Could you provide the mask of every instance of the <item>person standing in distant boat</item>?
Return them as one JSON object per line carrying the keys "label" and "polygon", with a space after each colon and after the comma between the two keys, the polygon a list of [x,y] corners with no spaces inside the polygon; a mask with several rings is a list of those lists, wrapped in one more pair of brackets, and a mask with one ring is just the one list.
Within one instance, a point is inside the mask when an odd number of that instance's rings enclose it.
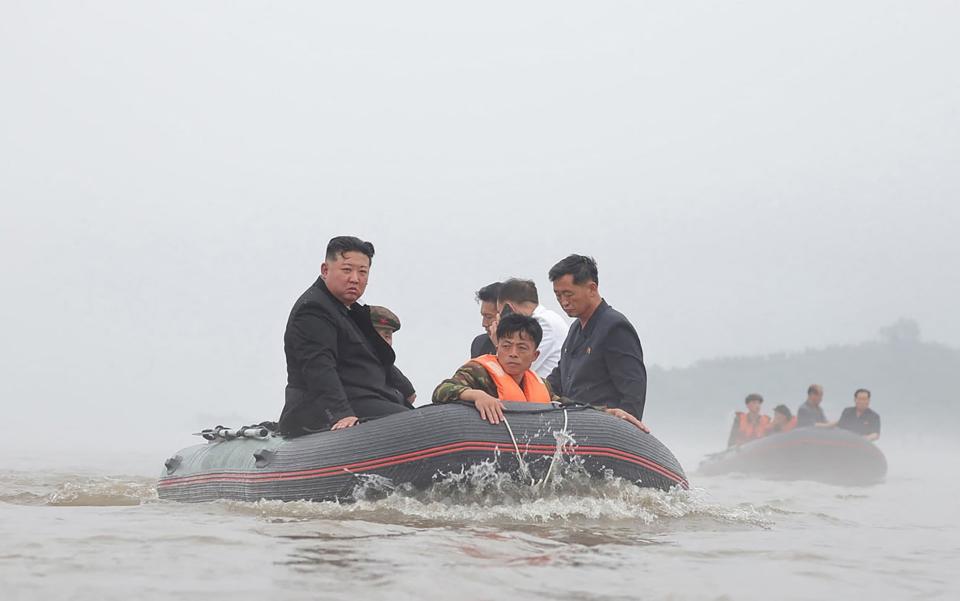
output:
{"label": "person standing in distant boat", "polygon": [[493,341],[495,337],[495,327],[497,316],[497,303],[499,291],[502,286],[501,282],[494,282],[479,289],[476,293],[476,299],[480,306],[481,324],[486,333],[476,336],[471,344],[470,357],[474,358],[483,355],[496,353],[496,347]]}
{"label": "person standing in distant boat", "polygon": [[855,406],[844,409],[840,418],[836,425],[840,428],[856,433],[871,441],[877,440],[880,435],[880,416],[869,407],[871,400],[871,391],[862,388],[855,391]]}
{"label": "person standing in distant boat", "polygon": [[503,282],[499,292],[497,304],[497,315],[503,310],[504,306],[509,306],[513,313],[530,316],[537,320],[542,329],[543,337],[538,347],[539,356],[532,365],[532,370],[542,377],[548,377],[559,363],[563,343],[566,338],[569,327],[567,323],[560,315],[540,305],[536,284],[532,281],[512,278]]}
{"label": "person standing in distant boat", "polygon": [[374,249],[372,244],[351,236],[340,236],[329,240],[320,276],[298,299],[290,312],[284,337],[288,379],[285,394],[285,402],[279,421],[280,430],[286,436],[297,436],[327,429],[338,430],[353,426],[363,417],[376,417],[405,411],[404,398],[394,379],[395,355],[392,349],[374,329],[369,308],[357,302],[366,290]]}
{"label": "person standing in distant boat", "polygon": [[641,422],[645,403],[647,377],[641,344],[636,330],[625,316],[611,307],[601,296],[598,289],[598,268],[595,260],[587,256],[571,254],[552,267],[548,275],[558,302],[567,315],[577,319],[570,327],[562,347],[559,364],[547,378],[556,393],[579,402],[601,407],[614,416],[630,421],[634,417],[644,430],[649,431]]}
{"label": "person standing in distant boat", "polygon": [[736,412],[728,441],[728,447],[739,445],[761,438],[767,434],[771,424],[769,417],[760,413],[761,406],[764,401],[760,394],[752,393],[747,396],[745,400],[748,412]]}
{"label": "person standing in distant boat", "polygon": [[813,384],[808,387],[806,401],[798,408],[797,415],[797,427],[807,427],[811,426],[828,427],[830,425],[821,406],[824,393],[823,387],[818,384]]}

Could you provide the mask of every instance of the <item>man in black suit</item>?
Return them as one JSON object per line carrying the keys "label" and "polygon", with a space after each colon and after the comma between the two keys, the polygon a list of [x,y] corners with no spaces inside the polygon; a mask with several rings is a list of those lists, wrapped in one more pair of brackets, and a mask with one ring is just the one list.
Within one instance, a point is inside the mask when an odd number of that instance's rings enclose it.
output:
{"label": "man in black suit", "polygon": [[470,357],[474,358],[489,354],[496,354],[496,347],[493,342],[495,334],[494,329],[497,316],[497,303],[500,290],[502,286],[502,282],[495,282],[479,289],[476,293],[476,299],[480,306],[481,322],[485,333],[475,337],[471,344]]}
{"label": "man in black suit", "polygon": [[604,407],[608,412],[647,430],[641,421],[645,404],[646,386],[646,373],[640,341],[636,331],[624,315],[612,308],[599,294],[597,265],[594,258],[573,254],[558,262],[549,272],[557,300],[567,315],[578,319],[571,326],[562,348],[559,364],[547,378],[556,394],[584,403]]}
{"label": "man in black suit", "polygon": [[291,310],[284,337],[288,377],[284,406],[279,421],[280,431],[287,436],[297,436],[326,429],[337,430],[354,426],[360,418],[381,416],[406,411],[400,380],[401,375],[394,365],[395,355],[392,349],[374,329],[369,308],[357,302],[366,289],[374,248],[372,244],[351,236],[341,236],[330,239],[319,278],[298,299]]}

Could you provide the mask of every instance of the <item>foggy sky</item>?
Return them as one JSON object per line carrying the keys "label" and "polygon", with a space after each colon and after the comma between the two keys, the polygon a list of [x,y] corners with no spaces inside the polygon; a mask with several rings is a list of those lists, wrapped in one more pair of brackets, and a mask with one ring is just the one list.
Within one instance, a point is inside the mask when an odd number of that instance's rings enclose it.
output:
{"label": "foggy sky", "polygon": [[919,320],[925,338],[960,346],[960,278],[957,274],[960,176],[960,76],[956,67],[960,5],[954,2],[672,3],[411,3],[121,2],[63,3],[1,1],[0,9],[0,291],[3,295],[0,397],[16,424],[56,423],[198,427],[197,419],[276,419],[286,384],[281,336],[291,303],[316,277],[328,238],[349,233],[373,241],[377,250],[365,303],[388,305],[404,323],[395,337],[399,360],[423,399],[466,358],[469,342],[481,330],[473,292],[485,283],[511,276],[535,278],[545,305],[559,311],[546,276],[549,266],[572,251],[593,255],[599,261],[601,293],[637,325],[649,364],[678,367],[702,358],[796,349],[862,340],[904,315]]}

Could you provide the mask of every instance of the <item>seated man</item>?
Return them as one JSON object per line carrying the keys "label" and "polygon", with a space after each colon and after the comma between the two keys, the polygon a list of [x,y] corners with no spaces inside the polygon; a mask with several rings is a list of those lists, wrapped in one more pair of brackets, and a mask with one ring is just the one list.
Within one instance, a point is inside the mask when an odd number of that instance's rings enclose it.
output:
{"label": "seated man", "polygon": [[445,380],[438,385],[433,394],[433,403],[443,403],[460,400],[472,402],[484,420],[497,425],[503,418],[501,400],[527,402],[548,403],[559,399],[544,380],[529,369],[540,353],[537,349],[542,337],[542,331],[536,320],[530,317],[512,313],[500,319],[496,333],[497,341],[497,355],[485,355],[472,359],[458,369],[452,378]]}
{"label": "seated man", "polygon": [[533,281],[511,278],[502,283],[497,302],[497,312],[501,312],[505,306],[509,306],[512,312],[533,317],[537,320],[543,330],[543,338],[538,347],[540,355],[533,363],[532,370],[542,377],[548,377],[559,363],[562,345],[567,335],[569,325],[558,314],[540,305],[536,285]]}
{"label": "seated man", "polygon": [[763,402],[763,397],[755,392],[746,396],[745,403],[748,409],[747,413],[741,412],[736,412],[735,417],[728,441],[728,447],[742,444],[765,436],[770,426],[770,417],[761,414],[760,409]]}
{"label": "seated man", "polygon": [[392,349],[375,331],[371,320],[369,308],[357,302],[366,289],[374,248],[372,244],[354,237],[342,236],[330,239],[319,278],[296,301],[288,319],[284,340],[288,377],[284,406],[279,421],[280,430],[286,436],[297,436],[326,429],[337,430],[355,425],[360,417],[373,417],[405,411],[404,398],[396,383],[395,355]]}
{"label": "seated man", "polygon": [[871,441],[878,440],[880,433],[880,417],[876,412],[869,408],[871,397],[870,391],[866,389],[858,389],[855,393],[855,406],[844,409],[840,419],[836,424],[838,428],[842,428],[858,434]]}
{"label": "seated man", "polygon": [[772,423],[767,435],[769,435],[788,432],[795,428],[798,420],[792,414],[789,408],[786,405],[782,404],[775,407]]}
{"label": "seated man", "polygon": [[492,340],[495,335],[494,331],[497,315],[497,300],[501,284],[500,282],[495,282],[479,289],[476,293],[476,301],[480,304],[481,324],[485,332],[475,337],[471,344],[470,357],[472,358],[487,354],[492,354],[496,353],[496,347]]}
{"label": "seated man", "polygon": [[[538,354],[537,348],[542,336],[542,330],[534,318],[518,314],[509,314],[499,319],[496,335],[498,342],[496,355],[487,355],[472,359],[459,368],[452,378],[445,380],[438,385],[433,394],[433,403],[442,403],[460,400],[474,403],[482,418],[497,425],[503,418],[503,406],[501,401],[552,402],[561,402],[565,400],[555,394],[549,383],[538,376],[530,368]],[[606,409],[606,412],[625,420],[646,431],[642,423],[631,415],[620,409]]]}
{"label": "seated man", "polygon": [[810,426],[827,427],[830,425],[821,406],[824,393],[823,386],[816,384],[808,386],[806,401],[798,408],[797,415],[797,427],[806,427]]}
{"label": "seated man", "polygon": [[[400,329],[401,324],[397,315],[384,306],[369,306],[371,320],[374,328],[378,335],[392,348],[393,334]],[[407,405],[412,407],[416,399],[415,389],[412,384],[395,365],[391,369],[391,377],[396,387],[402,394]]]}
{"label": "seated man", "polygon": [[625,316],[608,305],[599,293],[597,264],[590,256],[570,255],[552,267],[549,274],[557,300],[568,316],[577,319],[570,327],[562,347],[560,362],[548,378],[556,393],[586,404],[617,409],[642,421],[646,392],[646,373],[641,345],[637,332]]}

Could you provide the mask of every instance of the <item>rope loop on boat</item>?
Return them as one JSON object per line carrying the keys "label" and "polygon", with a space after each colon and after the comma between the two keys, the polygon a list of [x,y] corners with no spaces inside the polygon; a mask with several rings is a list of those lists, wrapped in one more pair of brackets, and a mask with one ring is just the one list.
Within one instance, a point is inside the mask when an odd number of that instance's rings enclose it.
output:
{"label": "rope loop on boat", "polygon": [[[507,429],[512,441],[516,453],[518,464],[522,465],[521,466],[521,472],[524,461],[519,449],[519,447],[516,438],[508,421],[504,415],[503,421]],[[535,485],[536,483],[531,474],[531,485]]]}
{"label": "rope loop on boat", "polygon": [[[548,482],[555,464],[561,452],[555,452],[551,460],[551,462],[543,479],[538,484],[541,488],[545,486],[547,482]],[[561,432],[565,434],[567,433],[568,419],[568,414],[565,407],[563,411],[564,415],[564,423]]]}

